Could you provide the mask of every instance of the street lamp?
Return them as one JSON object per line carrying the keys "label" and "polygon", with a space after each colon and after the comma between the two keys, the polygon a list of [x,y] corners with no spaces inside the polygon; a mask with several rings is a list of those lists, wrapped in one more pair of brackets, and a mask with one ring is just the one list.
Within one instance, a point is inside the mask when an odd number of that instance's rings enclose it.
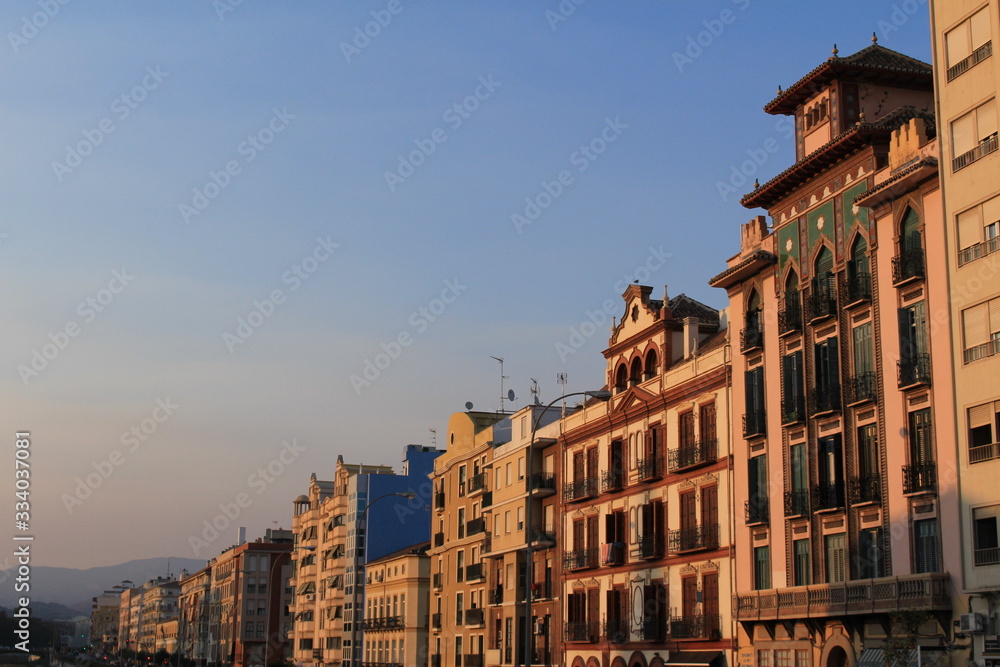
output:
{"label": "street lamp", "polygon": [[416,493],[407,491],[383,494],[368,502],[355,523],[355,534],[354,565],[352,593],[352,643],[351,647],[352,665],[354,662],[353,657],[358,650],[359,623],[360,623],[358,610],[359,564],[357,536],[358,537],[358,528],[365,523],[365,533],[366,541],[365,548],[367,548],[367,529],[365,521],[368,512],[377,501],[385,498],[394,496],[409,499],[416,498]]}
{"label": "street lamp", "polygon": [[[268,663],[268,656],[271,637],[270,630],[271,605],[268,599],[266,607],[265,636],[265,641],[263,659],[263,667],[267,667]],[[285,552],[278,552],[274,554],[274,560],[269,569],[269,575],[267,581],[270,596],[271,579],[272,581],[275,566],[280,562],[280,556]],[[299,549],[309,551],[316,551],[316,546],[293,546],[292,551]],[[280,604],[282,593],[279,586],[278,591],[278,599]]]}
{"label": "street lamp", "polygon": [[572,396],[583,395],[606,402],[612,397],[612,392],[605,390],[575,392],[566,394],[557,398],[541,409],[533,420],[529,444],[526,454],[525,470],[527,482],[525,517],[525,554],[526,568],[524,632],[524,655],[523,666],[528,667],[532,664],[532,617],[531,617],[533,574],[531,507],[531,471],[532,451],[534,446],[538,424],[543,415],[558,402]]}

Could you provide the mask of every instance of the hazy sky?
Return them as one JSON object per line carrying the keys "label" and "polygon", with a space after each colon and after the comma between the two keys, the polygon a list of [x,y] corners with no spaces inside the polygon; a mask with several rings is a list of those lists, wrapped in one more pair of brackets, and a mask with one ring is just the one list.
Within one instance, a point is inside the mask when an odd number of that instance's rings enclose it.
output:
{"label": "hazy sky", "polygon": [[[15,430],[31,431],[30,526],[35,564],[86,567],[151,556],[211,557],[233,542],[240,524],[254,537],[270,526],[291,526],[291,499],[305,491],[311,472],[328,479],[339,453],[349,461],[397,465],[405,443],[430,444],[434,427],[442,447],[448,416],[471,400],[479,410],[500,407],[499,356],[520,408],[535,377],[545,402],[559,396],[556,373],[568,373],[567,392],[601,387],[610,299],[618,316],[621,291],[634,279],[724,307],[725,294],[706,285],[739,246],[739,225],[755,214],[737,203],[749,186],[733,176],[741,168],[764,181],[789,166],[794,152],[787,124],[760,111],[780,85],[786,87],[828,58],[835,42],[844,56],[868,46],[873,30],[885,46],[928,61],[930,50],[926,0],[744,0],[612,2],[608,0],[284,2],[221,0],[149,3],[13,0],[0,5],[2,84],[0,254],[4,324],[0,388],[12,486]],[[225,527],[215,539],[205,521]]]}

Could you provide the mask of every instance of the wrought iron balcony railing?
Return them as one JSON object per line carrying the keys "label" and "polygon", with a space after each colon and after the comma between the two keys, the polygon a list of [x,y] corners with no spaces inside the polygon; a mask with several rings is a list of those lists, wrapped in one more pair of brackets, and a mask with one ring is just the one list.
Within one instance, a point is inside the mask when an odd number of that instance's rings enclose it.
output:
{"label": "wrought iron balcony railing", "polygon": [[436,492],[434,495],[434,507],[435,511],[443,511],[445,508],[445,494],[442,490],[442,492]]}
{"label": "wrought iron balcony railing", "polygon": [[486,490],[487,481],[488,481],[486,472],[481,472],[469,478],[468,487],[468,494],[470,495],[477,492]]}
{"label": "wrought iron balcony railing", "polygon": [[664,556],[664,542],[662,534],[643,535],[638,540],[638,557],[644,559],[659,558]]}
{"label": "wrought iron balcony railing", "polygon": [[466,536],[470,537],[485,532],[486,528],[485,518],[481,517],[469,520],[466,524]]}
{"label": "wrought iron balcony railing", "polygon": [[810,390],[809,395],[809,403],[811,414],[814,415],[840,411],[841,407],[841,392],[839,383],[828,383],[830,384],[818,386]]}
{"label": "wrought iron balcony railing", "polygon": [[877,400],[877,376],[875,372],[867,371],[848,377],[844,387],[845,401],[849,404],[854,404]]}
{"label": "wrought iron balcony railing", "polygon": [[853,476],[848,481],[848,488],[849,500],[852,505],[867,503],[877,503],[881,501],[881,475],[868,475],[866,476]]}
{"label": "wrought iron balcony railing", "polygon": [[930,355],[925,353],[921,353],[912,355],[897,362],[897,375],[898,387],[902,388],[917,385],[926,384],[930,384],[931,380],[931,368]]}
{"label": "wrought iron balcony railing", "polygon": [[892,268],[893,284],[896,285],[918,278],[923,278],[925,274],[924,263],[924,253],[922,247],[904,249],[896,256],[892,260]]}
{"label": "wrought iron balcony railing", "polygon": [[692,615],[686,616],[672,617],[670,621],[670,638],[675,639],[721,639],[721,615]]}
{"label": "wrought iron balcony railing", "polygon": [[810,492],[805,489],[798,489],[785,492],[785,517],[807,516],[810,512],[809,501]]}
{"label": "wrought iron balcony railing", "polygon": [[601,487],[603,492],[612,492],[622,490],[624,477],[623,472],[620,468],[612,468],[602,472]]}
{"label": "wrought iron balcony railing", "polygon": [[638,479],[641,481],[648,481],[657,479],[662,475],[663,467],[661,457],[655,456],[641,459],[637,461]]}
{"label": "wrought iron balcony railing", "polygon": [[769,521],[769,502],[767,497],[758,495],[745,502],[745,521],[747,525],[766,523]]}
{"label": "wrought iron balcony railing", "polygon": [[747,438],[766,435],[766,422],[764,409],[759,411],[746,413],[743,416],[743,437]]}
{"label": "wrought iron balcony railing", "polygon": [[681,446],[676,449],[668,450],[668,471],[673,472],[711,462],[717,459],[718,439],[707,439],[701,441]]}
{"label": "wrought iron balcony railing", "polygon": [[798,294],[792,299],[786,298],[782,308],[778,314],[778,328],[779,336],[783,336],[790,333],[801,332],[802,328],[802,308],[799,301]]}
{"label": "wrought iron balcony railing", "polygon": [[799,423],[805,421],[805,399],[804,395],[800,394],[796,396],[787,396],[782,399],[782,424],[787,425]]}
{"label": "wrought iron balcony railing", "polygon": [[597,567],[598,563],[598,550],[595,548],[585,548],[564,553],[564,568],[568,570],[574,570]]}
{"label": "wrought iron balcony railing", "polygon": [[822,287],[813,290],[805,299],[806,311],[809,321],[813,321],[833,316],[837,314],[837,303],[835,290],[829,287]]}
{"label": "wrought iron balcony railing", "polygon": [[665,641],[667,633],[666,619],[648,616],[642,619],[639,631],[642,640],[647,641]]}
{"label": "wrought iron balcony railing", "polygon": [[564,624],[564,637],[566,642],[577,642],[594,643],[598,641],[599,637],[599,626],[597,622],[569,622]]}
{"label": "wrought iron balcony railing", "polygon": [[931,462],[912,465],[905,465],[902,469],[903,475],[904,493],[908,494],[926,492],[932,492],[936,490],[936,464]]}
{"label": "wrought iron balcony railing", "polygon": [[597,479],[586,477],[585,478],[566,484],[564,488],[564,500],[567,502],[573,502],[591,498],[597,495]]}
{"label": "wrought iron balcony railing", "polygon": [[531,474],[529,482],[529,491],[545,493],[554,493],[556,489],[556,483],[555,474],[550,472],[540,472]]}
{"label": "wrought iron balcony railing", "polygon": [[714,549],[719,547],[719,524],[713,523],[685,527],[669,531],[669,543],[670,551],[674,553],[706,549]]}
{"label": "wrought iron balcony railing", "polygon": [[843,483],[830,484],[826,483],[813,485],[812,490],[812,506],[814,511],[844,508],[844,504]]}
{"label": "wrought iron balcony railing", "polygon": [[872,286],[871,276],[869,272],[853,272],[853,274],[845,277],[841,285],[844,296],[844,302],[849,305],[871,300]]}
{"label": "wrought iron balcony railing", "polygon": [[628,621],[621,619],[607,619],[604,624],[604,635],[608,642],[615,643],[623,643],[628,641],[630,635]]}
{"label": "wrought iron balcony railing", "polygon": [[763,333],[763,329],[760,324],[754,324],[742,329],[740,333],[740,349],[743,353],[762,348],[764,339]]}

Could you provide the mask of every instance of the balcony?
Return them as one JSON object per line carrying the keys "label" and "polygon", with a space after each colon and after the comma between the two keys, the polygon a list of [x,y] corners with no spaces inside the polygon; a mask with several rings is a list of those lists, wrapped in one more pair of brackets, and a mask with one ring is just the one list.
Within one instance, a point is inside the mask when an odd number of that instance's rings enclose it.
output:
{"label": "balcony", "polygon": [[597,479],[586,478],[567,484],[564,488],[564,502],[575,502],[592,498],[597,495]]}
{"label": "balcony", "polygon": [[486,525],[485,518],[480,517],[468,521],[466,524],[466,536],[470,537],[476,535],[480,534],[486,531]]}
{"label": "balcony", "polygon": [[843,483],[831,484],[824,483],[812,485],[812,504],[813,510],[817,512],[825,510],[841,509],[844,508]]}
{"label": "balcony", "polygon": [[921,463],[923,464],[907,465],[902,467],[903,476],[904,494],[911,494],[932,492],[936,491],[936,463]]}
{"label": "balcony", "polygon": [[547,579],[542,581],[532,583],[531,596],[532,601],[552,599],[553,588],[551,579]]}
{"label": "balcony", "polygon": [[926,385],[931,383],[931,370],[930,355],[925,353],[913,355],[908,358],[897,361],[897,377],[898,387],[901,389],[919,385]]}
{"label": "balcony", "polygon": [[656,641],[658,642],[666,640],[666,629],[664,619],[653,617],[644,617],[641,623],[639,630],[640,638],[644,641]]}
{"label": "balcony", "polygon": [[814,416],[841,411],[841,395],[839,383],[831,383],[825,386],[819,386],[809,391],[809,398],[810,414]]}
{"label": "balcony", "polygon": [[598,551],[595,547],[588,549],[580,549],[564,553],[564,568],[568,570],[577,570],[597,567],[598,563]]}
{"label": "balcony", "polygon": [[638,557],[642,559],[649,559],[662,558],[664,555],[664,544],[663,535],[654,533],[653,535],[644,535],[638,539]]}
{"label": "balcony", "polygon": [[434,548],[442,547],[444,544],[444,532],[439,532],[434,534]]}
{"label": "balcony", "polygon": [[443,573],[434,573],[432,576],[432,586],[434,590],[441,590],[443,587]]}
{"label": "balcony", "polygon": [[554,528],[550,526],[541,527],[537,526],[531,529],[530,534],[530,541],[533,546],[538,549],[544,549],[553,547],[556,543],[556,537]]}
{"label": "balcony", "polygon": [[485,578],[485,566],[481,563],[477,563],[466,566],[465,571],[465,578],[467,582],[471,582],[481,580]]}
{"label": "balcony", "polygon": [[384,631],[403,630],[405,627],[405,620],[403,616],[392,616],[394,617],[371,618],[367,618],[362,621],[362,628],[366,631]]}
{"label": "balcony", "polygon": [[602,492],[614,492],[622,489],[624,476],[622,470],[618,468],[613,468],[602,472],[601,485]]}
{"label": "balcony", "polygon": [[685,527],[669,531],[669,547],[671,552],[678,553],[708,549],[716,549],[719,545],[719,524],[713,523]]}
{"label": "balcony", "polygon": [[956,156],[953,160],[953,171],[958,171],[986,156],[998,150],[999,145],[998,142],[998,136],[995,132],[991,135],[981,140],[976,147],[960,155]]}
{"label": "balcony", "polygon": [[881,475],[869,475],[867,476],[857,476],[851,477],[848,481],[848,491],[850,504],[855,505],[871,503],[879,503],[881,500]]}
{"label": "balcony", "polygon": [[924,277],[925,273],[924,266],[924,254],[922,248],[910,248],[902,251],[892,259],[892,269],[893,285],[898,286]]}
{"label": "balcony", "polygon": [[824,286],[813,290],[805,299],[806,312],[808,320],[813,322],[837,315],[837,304],[835,292],[832,288],[828,288]]}
{"label": "balcony", "polygon": [[440,630],[442,627],[442,614],[439,612],[431,615],[431,628],[434,630]]}
{"label": "balcony", "polygon": [[746,525],[751,525],[767,523],[769,519],[769,503],[767,498],[759,496],[753,500],[749,500],[745,501],[745,521]]}
{"label": "balcony", "polygon": [[947,81],[949,82],[961,75],[980,62],[992,55],[992,40],[979,47],[970,55],[947,69]]}
{"label": "balcony", "polygon": [[996,565],[1000,564],[1000,548],[992,548],[975,549],[973,553],[974,559],[974,566],[983,566]]}
{"label": "balcony", "polygon": [[693,468],[707,463],[714,462],[717,458],[718,440],[711,439],[680,446],[676,449],[668,450],[668,471],[673,472]]}
{"label": "balcony", "polygon": [[692,615],[688,616],[672,617],[670,621],[670,639],[703,639],[718,640],[722,639],[721,626],[721,615]]}
{"label": "balcony", "polygon": [[996,338],[988,342],[968,348],[963,351],[963,363],[968,364],[986,358],[1000,354],[1000,338]]}
{"label": "balcony", "polygon": [[925,573],[893,577],[745,592],[734,596],[734,619],[740,622],[800,618],[824,619],[832,616],[886,614],[917,608],[931,610],[951,611],[951,598],[948,590],[949,578],[948,573]]}
{"label": "balcony", "polygon": [[969,447],[969,463],[972,464],[1000,458],[1000,443],[992,443],[984,445]]}
{"label": "balcony", "polygon": [[755,350],[762,349],[764,340],[762,327],[758,324],[755,324],[742,329],[740,333],[740,352],[745,353]]}
{"label": "balcony", "polygon": [[784,306],[778,313],[778,331],[780,337],[792,333],[802,332],[802,309],[797,294],[794,299],[785,299]]}
{"label": "balcony", "polygon": [[805,418],[805,396],[801,395],[788,397],[782,399],[782,425],[790,425],[804,422]]}
{"label": "balcony", "polygon": [[597,622],[569,622],[564,624],[564,638],[566,642],[587,643],[596,643],[599,639],[599,626]]}
{"label": "balcony", "polygon": [[842,278],[841,288],[844,296],[845,307],[850,307],[862,303],[870,301],[872,293],[872,280],[869,272],[853,272],[853,275],[849,275],[845,278]]}
{"label": "balcony", "polygon": [[766,434],[766,420],[764,410],[751,413],[745,413],[743,416],[743,438],[749,438],[763,436]]}
{"label": "balcony", "polygon": [[845,400],[848,405],[858,404],[877,400],[877,375],[873,372],[863,372],[856,375],[848,377],[844,387]]}
{"label": "balcony", "polygon": [[799,489],[785,492],[785,517],[793,517],[806,516],[810,514],[809,491],[805,489]]}
{"label": "balcony", "polygon": [[988,240],[975,244],[960,251],[958,257],[958,263],[960,267],[964,265],[998,251],[1000,251],[1000,236],[996,236]]}
{"label": "balcony", "polygon": [[469,479],[467,487],[467,496],[473,496],[486,490],[487,482],[487,475],[484,471],[474,475]]}
{"label": "balcony", "polygon": [[532,496],[539,497],[546,497],[555,494],[556,490],[556,483],[555,474],[550,472],[535,473],[530,476],[528,488]]}
{"label": "balcony", "polygon": [[641,482],[652,481],[660,478],[662,474],[662,458],[656,456],[637,460],[638,480]]}
{"label": "balcony", "polygon": [[504,595],[504,590],[501,586],[488,590],[488,605],[499,605],[503,603]]}
{"label": "balcony", "polygon": [[612,643],[626,643],[629,639],[629,629],[627,621],[620,619],[611,619],[604,622],[604,635],[607,640]]}
{"label": "balcony", "polygon": [[472,608],[465,611],[465,626],[470,627],[474,627],[483,626],[485,623],[485,608]]}
{"label": "balcony", "polygon": [[433,503],[435,512],[440,512],[444,511],[445,507],[445,493],[443,491],[434,493],[434,498]]}

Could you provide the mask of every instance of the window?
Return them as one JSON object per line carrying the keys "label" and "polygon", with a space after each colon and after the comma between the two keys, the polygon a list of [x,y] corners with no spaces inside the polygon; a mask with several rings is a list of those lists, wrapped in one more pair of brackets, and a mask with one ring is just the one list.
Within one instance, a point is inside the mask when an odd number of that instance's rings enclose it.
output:
{"label": "window", "polygon": [[749,490],[747,504],[747,517],[748,523],[756,523],[768,521],[768,513],[767,472],[766,454],[750,458],[748,467],[749,483]]}
{"label": "window", "polygon": [[656,376],[658,363],[657,354],[655,350],[651,350],[646,354],[645,361],[645,366],[644,379],[651,379]]}
{"label": "window", "polygon": [[858,432],[858,475],[864,479],[871,479],[880,476],[877,424],[873,423],[859,427]]}
{"label": "window", "polygon": [[877,578],[883,576],[884,570],[884,562],[882,533],[882,528],[860,530],[857,554],[857,572],[859,578],[864,579]]}
{"label": "window", "polygon": [[794,557],[793,568],[793,586],[811,585],[810,543],[809,539],[800,539],[793,542]]}
{"label": "window", "polygon": [[914,567],[915,573],[940,572],[940,562],[938,550],[938,532],[936,519],[916,520],[913,525],[914,541]]}
{"label": "window", "polygon": [[790,483],[790,496],[786,505],[786,516],[801,516],[809,513],[808,468],[807,454],[805,442],[789,446],[789,459],[791,476]]}
{"label": "window", "polygon": [[898,311],[898,316],[900,343],[900,359],[898,367],[898,383],[900,387],[929,382],[930,378],[930,365],[928,332],[925,302],[921,301]]}
{"label": "window", "polygon": [[815,509],[819,510],[844,507],[844,494],[843,459],[842,455],[841,438],[840,434],[836,434],[818,439],[819,472],[818,505]]}
{"label": "window", "polygon": [[837,337],[830,337],[814,346],[815,380],[815,399],[812,405],[816,413],[830,412],[840,409],[840,385],[838,341]]}
{"label": "window", "polygon": [[757,590],[763,590],[770,589],[770,571],[769,546],[754,547],[754,588]]}
{"label": "window", "polygon": [[714,402],[701,406],[699,420],[700,442],[704,443],[710,443],[717,440],[717,414],[716,405]]}
{"label": "window", "polygon": [[771,659],[772,655],[770,650],[762,650],[758,649],[757,652],[757,667],[772,667],[772,663]]}
{"label": "window", "polygon": [[863,235],[859,233],[851,249],[851,257],[847,264],[847,303],[853,303],[871,298],[871,280],[869,260],[867,252],[867,242]]}
{"label": "window", "polygon": [[774,653],[775,663],[775,667],[792,667],[792,649],[775,649]]}
{"label": "window", "polygon": [[969,462],[973,463],[1000,458],[1000,440],[997,436],[1000,431],[1000,400],[969,408],[967,414],[969,429]]}
{"label": "window", "polygon": [[978,508],[973,509],[974,566],[984,566],[1000,564],[1000,539],[998,539],[998,517],[1000,517],[1000,505]]}
{"label": "window", "polygon": [[834,256],[830,249],[824,246],[819,252],[815,261],[815,277],[812,281],[812,290],[809,300],[809,319],[816,319],[836,314],[836,306],[837,286],[834,271]]}
{"label": "window", "polygon": [[989,18],[989,8],[985,7],[953,29],[945,34],[947,80],[951,81],[992,54],[992,49]]}
{"label": "window", "polygon": [[621,392],[625,390],[627,386],[627,370],[624,363],[618,367],[616,374],[616,381],[615,386],[616,392]]}
{"label": "window", "polygon": [[518,477],[518,481],[523,481],[525,473],[525,461],[524,457],[520,457],[517,461]]}
{"label": "window", "polygon": [[802,350],[786,355],[782,359],[782,424],[793,424],[802,421],[805,417],[804,390],[802,376],[803,369],[802,360]]}
{"label": "window", "polygon": [[930,409],[926,408],[909,414],[909,435],[910,457],[911,463],[916,464],[932,463],[934,459],[933,452],[932,429]]}
{"label": "window", "polygon": [[745,327],[741,333],[741,351],[745,352],[754,349],[760,348],[763,344],[762,329],[762,307],[760,295],[756,290],[752,290],[746,302]]}
{"label": "window", "polygon": [[694,412],[687,412],[679,416],[679,447],[689,447],[695,443],[695,417]]}
{"label": "window", "polygon": [[636,385],[640,383],[642,379],[643,365],[641,357],[637,357],[632,360],[631,366],[629,382],[630,385]]}
{"label": "window", "polygon": [[745,372],[745,409],[743,431],[745,437],[751,437],[765,434],[765,415],[763,366]]}
{"label": "window", "polygon": [[825,535],[826,569],[826,583],[836,583],[846,581],[847,576],[847,559],[846,536],[844,533]]}
{"label": "window", "polygon": [[810,650],[808,649],[796,649],[795,654],[795,667],[811,667],[812,661],[811,663]]}
{"label": "window", "polygon": [[988,301],[963,310],[962,317],[964,360],[966,364],[1000,353],[1000,296]]}
{"label": "window", "polygon": [[953,161],[953,171],[957,171],[971,164],[984,156],[997,150],[997,117],[996,100],[992,99],[951,122],[951,132],[954,156]]}
{"label": "window", "polygon": [[517,516],[517,531],[524,531],[524,508],[520,506],[516,508]]}
{"label": "window", "polygon": [[1000,250],[1000,195],[959,214],[956,219],[960,266]]}
{"label": "window", "polygon": [[457,512],[457,536],[459,540],[465,537],[466,513],[465,508],[459,508]]}

